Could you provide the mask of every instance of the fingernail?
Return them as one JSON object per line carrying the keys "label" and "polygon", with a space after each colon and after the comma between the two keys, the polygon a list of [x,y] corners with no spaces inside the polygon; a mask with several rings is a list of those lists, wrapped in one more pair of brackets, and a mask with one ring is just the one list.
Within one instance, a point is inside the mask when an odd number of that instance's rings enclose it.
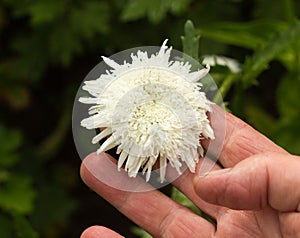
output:
{"label": "fingernail", "polygon": [[226,168],[228,169],[221,169],[208,172],[204,173],[200,173],[199,176],[201,178],[215,176],[227,173],[231,171],[231,168]]}

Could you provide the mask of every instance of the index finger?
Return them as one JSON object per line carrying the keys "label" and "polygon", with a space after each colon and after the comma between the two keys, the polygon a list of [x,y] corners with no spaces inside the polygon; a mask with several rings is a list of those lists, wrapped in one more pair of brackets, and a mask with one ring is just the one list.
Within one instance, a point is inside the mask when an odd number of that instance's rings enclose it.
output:
{"label": "index finger", "polygon": [[123,191],[110,186],[99,180],[93,171],[95,168],[101,175],[101,177],[106,176],[106,179],[110,179],[116,182],[127,186],[131,184],[136,187],[143,186],[151,186],[138,178],[133,179],[128,177],[125,171],[117,171],[117,166],[111,166],[110,160],[114,159],[105,153],[98,154],[93,153],[86,157],[83,161],[81,168],[81,176],[83,180],[88,186],[118,209],[122,213],[138,225],[142,227],[155,237],[197,237],[196,234],[202,234],[202,237],[212,237],[215,231],[215,227],[205,219],[195,214],[191,211],[177,203],[159,191],[154,190],[143,192],[135,192]]}
{"label": "index finger", "polygon": [[[232,167],[239,162],[244,159],[256,154],[266,152],[275,152],[288,153],[269,139],[249,125],[240,119],[236,117],[230,113],[224,111],[223,109],[216,105],[213,105],[213,110],[211,114],[210,114],[212,126],[214,130],[215,134],[215,139],[210,141],[207,140],[203,142],[203,146],[207,149],[209,148],[209,151],[214,157],[215,155],[224,167]],[[225,134],[221,127],[225,125]]]}

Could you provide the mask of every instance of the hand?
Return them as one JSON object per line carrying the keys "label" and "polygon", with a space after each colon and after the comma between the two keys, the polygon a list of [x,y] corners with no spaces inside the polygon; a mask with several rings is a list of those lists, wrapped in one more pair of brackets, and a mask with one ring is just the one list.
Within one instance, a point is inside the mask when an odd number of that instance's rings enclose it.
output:
{"label": "hand", "polygon": [[[142,227],[155,237],[272,237],[300,237],[300,158],[289,154],[254,129],[231,114],[226,113],[226,136],[223,149],[218,159],[226,169],[222,169],[216,165],[211,173],[204,175],[195,174],[187,171],[172,183],[188,197],[203,211],[216,220],[216,227],[203,218],[197,215],[156,190],[136,193],[121,191],[108,186],[98,180],[90,173],[85,164],[95,160],[95,156],[88,156],[83,162],[81,169],[81,176],[85,183],[138,225]],[[113,231],[103,227],[94,226],[83,232],[81,238],[112,237],[123,237]],[[112,158],[103,153],[97,157],[98,163]],[[221,109],[214,107],[216,114],[221,113]]]}

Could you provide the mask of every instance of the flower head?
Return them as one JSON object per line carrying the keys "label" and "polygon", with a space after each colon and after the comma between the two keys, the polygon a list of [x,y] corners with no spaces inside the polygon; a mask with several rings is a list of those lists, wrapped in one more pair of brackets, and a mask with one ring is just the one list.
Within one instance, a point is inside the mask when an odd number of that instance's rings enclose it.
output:
{"label": "flower head", "polygon": [[135,54],[131,54],[132,63],[119,64],[109,58],[103,57],[104,62],[112,68],[95,80],[85,81],[84,89],[90,93],[93,97],[81,97],[79,101],[86,104],[93,104],[89,110],[90,117],[81,121],[82,126],[89,129],[105,128],[91,140],[94,144],[105,138],[107,138],[97,151],[97,154],[117,146],[117,151],[120,155],[118,161],[118,169],[124,168],[130,177],[135,177],[139,171],[146,173],[146,180],[149,181],[152,170],[155,165],[159,166],[161,183],[165,179],[167,162],[181,174],[182,162],[186,163],[190,171],[194,172],[199,156],[203,156],[203,149],[200,143],[200,139],[207,138],[214,139],[214,134],[206,113],[211,110],[210,103],[207,99],[204,92],[200,91],[202,84],[198,81],[208,73],[209,67],[192,72],[190,63],[169,59],[172,49],[166,46],[167,39],[161,47],[158,53],[148,56],[147,52],[139,51]]}

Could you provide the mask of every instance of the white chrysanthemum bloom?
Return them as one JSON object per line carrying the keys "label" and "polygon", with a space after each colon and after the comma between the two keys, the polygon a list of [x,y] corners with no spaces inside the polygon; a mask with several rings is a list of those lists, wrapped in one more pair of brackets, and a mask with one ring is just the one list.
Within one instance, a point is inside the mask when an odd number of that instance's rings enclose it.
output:
{"label": "white chrysanthemum bloom", "polygon": [[130,177],[136,177],[139,171],[146,174],[146,182],[150,177],[154,165],[159,166],[161,183],[165,180],[167,162],[181,174],[182,162],[185,162],[190,171],[194,173],[199,156],[203,156],[203,149],[200,143],[200,139],[207,138],[214,139],[214,135],[206,113],[211,110],[210,103],[207,99],[204,92],[200,92],[202,84],[198,81],[208,73],[209,67],[193,72],[190,64],[178,61],[170,61],[171,48],[166,47],[167,39],[161,47],[158,53],[148,56],[147,52],[139,51],[135,54],[131,54],[132,63],[119,64],[109,58],[103,57],[104,62],[113,69],[94,80],[86,81],[83,89],[90,93],[93,97],[81,97],[79,101],[86,104],[95,104],[88,109],[91,116],[81,121],[81,125],[88,129],[104,129],[92,139],[92,143],[97,144],[101,139],[107,138],[97,151],[97,154],[117,146],[117,151],[120,155],[118,161],[118,169],[124,168]]}

